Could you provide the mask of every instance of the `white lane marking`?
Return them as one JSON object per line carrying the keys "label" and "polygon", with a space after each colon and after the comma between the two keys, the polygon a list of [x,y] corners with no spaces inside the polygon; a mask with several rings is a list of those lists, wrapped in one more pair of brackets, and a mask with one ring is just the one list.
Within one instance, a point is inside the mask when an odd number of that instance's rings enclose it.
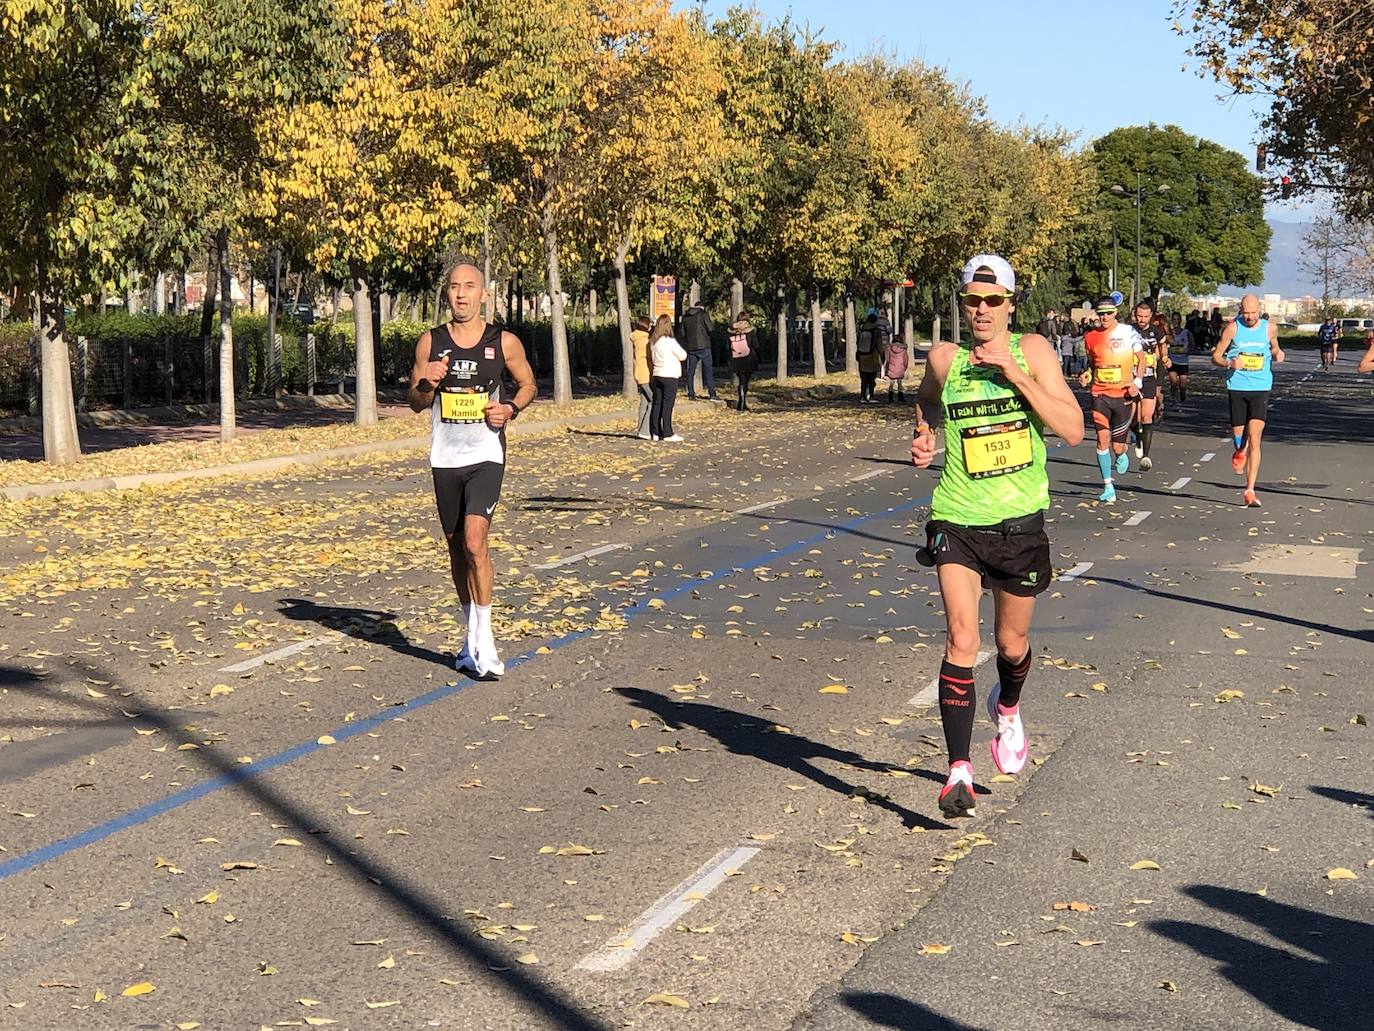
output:
{"label": "white lane marking", "polygon": [[705,864],[648,908],[624,934],[617,935],[577,963],[575,969],[597,972],[611,972],[626,966],[660,933],[671,926],[725,880],[727,871],[740,868],[762,850],[756,847],[724,848]]}
{"label": "white lane marking", "polygon": [[1216,457],[1214,452],[1210,452],[1203,455],[1200,460],[1202,462],[1207,462],[1212,460]]}
{"label": "white lane marking", "polygon": [[334,639],[328,635],[301,641],[274,651],[237,663],[220,668],[217,672],[228,673],[235,673],[244,672],[266,664],[272,663]]}
{"label": "white lane marking", "polygon": [[1128,519],[1122,524],[1127,527],[1136,526],[1144,522],[1152,513],[1149,511],[1137,511]]}
{"label": "white lane marking", "polygon": [[610,552],[629,548],[630,544],[620,543],[612,543],[595,548],[564,558],[547,563],[537,565],[533,567],[538,570],[548,570],[576,563],[585,559],[601,555]]}
{"label": "white lane marking", "polygon": [[789,498],[778,498],[773,500],[761,503],[751,506],[735,510],[730,514],[737,515],[746,515],[765,510],[787,502]]}
{"label": "white lane marking", "polygon": [[1174,483],[1170,485],[1167,489],[1172,490],[1179,490],[1184,486],[1191,482],[1191,477],[1182,477]]}
{"label": "white lane marking", "polygon": [[[915,696],[908,701],[908,705],[914,707],[924,707],[934,704],[938,697],[938,686],[939,682],[938,677],[933,680]],[[980,650],[977,654],[973,667],[975,669],[991,658],[994,652],[986,650]]]}
{"label": "white lane marking", "polygon": [[1056,578],[1059,582],[1071,582],[1077,579],[1092,568],[1093,562],[1079,562]]}
{"label": "white lane marking", "polygon": [[888,471],[884,469],[877,469],[850,478],[848,482],[853,483],[859,482],[879,476]]}

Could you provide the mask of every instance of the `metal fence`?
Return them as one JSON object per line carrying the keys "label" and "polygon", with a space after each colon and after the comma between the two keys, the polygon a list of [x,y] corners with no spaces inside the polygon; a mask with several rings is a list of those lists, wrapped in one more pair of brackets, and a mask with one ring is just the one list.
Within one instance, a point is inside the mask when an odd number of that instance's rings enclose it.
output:
{"label": "metal fence", "polygon": [[[218,402],[219,396],[219,343],[217,338],[165,338],[158,340],[92,340],[80,335],[69,343],[73,392],[78,411],[143,408]],[[238,398],[272,397],[290,394],[352,393],[356,386],[355,352],[351,341],[305,333],[276,335],[275,346],[268,348],[263,340],[247,340],[235,346],[235,391]],[[37,415],[41,410],[40,358],[35,340],[25,346],[0,349],[0,416]],[[381,343],[375,350],[375,374],[379,391],[408,384],[415,345],[395,340]]]}

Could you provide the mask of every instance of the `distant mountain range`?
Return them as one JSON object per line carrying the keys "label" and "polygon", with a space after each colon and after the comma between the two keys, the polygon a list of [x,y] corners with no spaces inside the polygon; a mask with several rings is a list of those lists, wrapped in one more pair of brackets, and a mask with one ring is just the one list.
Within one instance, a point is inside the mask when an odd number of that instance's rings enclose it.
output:
{"label": "distant mountain range", "polygon": [[1263,283],[1259,287],[1251,286],[1245,290],[1228,286],[1221,287],[1217,293],[1228,296],[1239,296],[1247,290],[1260,294],[1278,294],[1286,299],[1308,295],[1319,296],[1322,289],[1297,267],[1296,260],[1304,245],[1302,239],[1312,224],[1305,222],[1288,222],[1267,218],[1272,234],[1268,257],[1264,269]]}

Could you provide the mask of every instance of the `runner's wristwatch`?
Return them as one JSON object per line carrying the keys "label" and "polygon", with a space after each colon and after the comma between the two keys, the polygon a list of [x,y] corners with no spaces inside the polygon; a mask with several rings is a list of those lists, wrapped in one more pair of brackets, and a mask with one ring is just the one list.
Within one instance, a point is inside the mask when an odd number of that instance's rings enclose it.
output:
{"label": "runner's wristwatch", "polygon": [[511,414],[508,421],[512,421],[518,417],[522,409],[512,401],[507,401],[506,404],[511,410]]}

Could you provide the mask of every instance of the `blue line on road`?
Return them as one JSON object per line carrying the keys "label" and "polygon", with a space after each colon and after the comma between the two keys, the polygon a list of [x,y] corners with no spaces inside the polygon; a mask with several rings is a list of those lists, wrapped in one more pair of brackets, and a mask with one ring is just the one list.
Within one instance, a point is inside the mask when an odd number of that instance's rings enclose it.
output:
{"label": "blue line on road", "polygon": [[[0,863],[1,881],[72,853],[224,789],[256,777],[330,747],[311,740],[211,778],[159,800],[121,814],[105,822]],[[927,495],[866,516],[858,517],[786,546],[761,553],[743,563],[716,570],[625,608],[622,614],[627,622],[649,611],[650,602],[657,600],[667,602],[703,584],[731,577],[868,523],[925,505],[931,498]],[[327,732],[339,744],[403,715],[450,697],[478,681],[463,680],[434,689],[418,697]],[[557,650],[590,636],[592,631],[582,629],[545,642],[541,647]],[[507,662],[507,670],[515,669],[536,657],[537,650],[523,653]]]}

